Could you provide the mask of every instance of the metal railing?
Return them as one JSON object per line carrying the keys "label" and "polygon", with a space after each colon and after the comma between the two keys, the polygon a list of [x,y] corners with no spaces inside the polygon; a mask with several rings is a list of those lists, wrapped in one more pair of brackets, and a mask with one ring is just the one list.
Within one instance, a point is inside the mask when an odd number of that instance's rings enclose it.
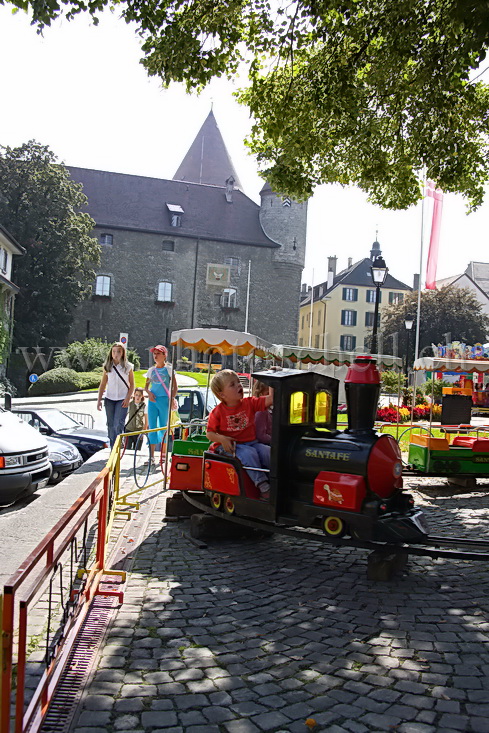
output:
{"label": "metal railing", "polygon": [[[120,469],[120,440],[117,440],[106,466],[9,579],[4,587],[1,620],[2,643],[0,681],[0,733],[9,733],[11,729],[11,703],[14,704],[14,732],[21,733],[28,730],[32,733],[39,729],[68,655],[84,618],[95,595],[114,596],[122,603],[123,593],[121,588],[104,588],[103,576],[118,576],[122,583],[126,577],[124,571],[112,571],[106,568],[106,545],[115,508],[115,497],[118,492]],[[43,673],[26,709],[25,688],[28,653],[28,613],[38,598],[46,596],[48,601],[48,615]],[[62,611],[56,631],[51,633],[53,600],[56,594],[61,598]],[[82,533],[81,552],[78,551],[78,537]],[[65,586],[62,574],[69,575],[69,583]]]}
{"label": "metal railing", "polygon": [[78,422],[82,424],[85,428],[93,429],[94,425],[94,418],[91,414],[67,411],[62,411],[67,415]]}

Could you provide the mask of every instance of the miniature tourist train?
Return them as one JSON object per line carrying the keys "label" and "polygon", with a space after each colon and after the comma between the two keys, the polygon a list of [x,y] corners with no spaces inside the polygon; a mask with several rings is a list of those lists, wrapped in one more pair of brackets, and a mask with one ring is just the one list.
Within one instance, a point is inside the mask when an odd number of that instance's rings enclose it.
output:
{"label": "miniature tourist train", "polygon": [[423,513],[415,508],[412,496],[403,490],[402,463],[399,447],[393,436],[375,433],[374,424],[380,392],[380,377],[373,358],[367,356],[356,358],[350,367],[345,382],[348,413],[348,428],[341,431],[337,429],[338,380],[312,371],[290,370],[257,372],[252,376],[274,389],[270,474],[270,500],[261,501],[258,490],[237,458],[216,453],[204,435],[191,435],[186,440],[174,440],[169,488],[188,492],[193,499],[200,492],[201,500],[224,516],[248,518],[260,524],[322,529],[333,542],[338,537],[393,543],[422,543],[428,535]]}

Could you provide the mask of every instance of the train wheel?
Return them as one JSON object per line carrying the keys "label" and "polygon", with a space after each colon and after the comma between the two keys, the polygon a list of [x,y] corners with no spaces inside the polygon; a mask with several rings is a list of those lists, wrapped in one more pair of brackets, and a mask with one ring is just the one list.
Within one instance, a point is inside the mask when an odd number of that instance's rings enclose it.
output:
{"label": "train wheel", "polygon": [[346,529],[344,524],[342,520],[336,517],[331,516],[324,518],[323,525],[323,529],[326,535],[339,537],[345,534]]}
{"label": "train wheel", "polygon": [[234,514],[235,510],[235,506],[234,503],[230,497],[226,497],[224,503],[224,510],[226,514],[230,515]]}
{"label": "train wheel", "polygon": [[221,508],[222,504],[222,495],[218,493],[213,493],[211,497],[211,505],[214,509],[218,510]]}

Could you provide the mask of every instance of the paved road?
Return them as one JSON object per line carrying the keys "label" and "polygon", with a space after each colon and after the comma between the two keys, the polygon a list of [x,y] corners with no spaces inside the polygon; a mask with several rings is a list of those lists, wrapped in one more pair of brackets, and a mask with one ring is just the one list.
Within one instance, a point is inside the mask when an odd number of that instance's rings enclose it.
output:
{"label": "paved road", "polygon": [[[207,549],[199,549],[182,534],[183,525],[165,522],[165,497],[162,493],[143,541],[137,548],[124,602],[112,624],[71,730],[75,733],[101,733],[122,730],[174,733],[252,733],[260,731],[303,732],[309,729],[331,733],[378,731],[413,733],[489,732],[489,577],[485,564],[413,558],[401,576],[387,584],[366,580],[366,552],[352,549],[333,550],[287,538],[211,542]],[[489,484],[470,494],[456,495],[444,487],[417,480],[417,502],[425,506],[433,532],[489,537]]]}

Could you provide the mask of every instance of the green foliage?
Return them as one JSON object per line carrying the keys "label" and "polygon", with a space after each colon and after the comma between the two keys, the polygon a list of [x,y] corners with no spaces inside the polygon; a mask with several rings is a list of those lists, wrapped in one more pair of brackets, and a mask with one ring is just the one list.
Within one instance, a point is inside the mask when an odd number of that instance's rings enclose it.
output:
{"label": "green foliage", "polygon": [[[432,356],[431,344],[446,343],[446,341],[459,341],[467,344],[484,343],[489,332],[489,318],[482,312],[482,305],[470,289],[446,286],[437,291],[423,291],[421,295],[419,356]],[[406,294],[403,303],[386,307],[382,317],[382,335],[384,342],[391,338],[396,338],[401,354],[406,354],[408,334],[404,322],[408,316],[416,316],[418,295],[417,290]],[[414,356],[414,340],[416,324],[414,322],[410,343],[410,362]]]}
{"label": "green foliage", "polygon": [[[481,204],[488,175],[489,88],[474,73],[485,57],[489,38],[489,9],[486,0],[297,0],[286,3],[280,0],[118,0],[116,7],[126,22],[132,23],[143,42],[143,64],[150,75],[158,76],[165,86],[174,81],[184,82],[189,90],[203,88],[213,77],[233,76],[247,68],[250,84],[238,97],[249,108],[255,123],[249,143],[274,191],[307,198],[319,183],[356,184],[369,194],[372,201],[388,208],[406,208],[421,198],[419,171],[426,165],[428,176],[447,192],[461,192],[473,207]],[[40,30],[58,16],[89,12],[94,22],[111,0],[51,0],[9,0],[12,5],[30,11]]]}
{"label": "green foliage", "polygon": [[33,396],[64,393],[76,392],[83,389],[98,388],[102,376],[100,370],[84,373],[76,372],[75,370],[63,367],[59,367],[54,369],[46,371],[39,377],[38,381],[30,385],[28,392],[29,396]]}
{"label": "green foliage", "polygon": [[0,222],[26,250],[26,255],[15,258],[13,279],[20,288],[20,292],[16,297],[14,339],[16,346],[55,345],[66,340],[73,317],[74,307],[90,292],[95,273],[93,268],[100,260],[100,247],[96,239],[89,237],[95,222],[85,213],[79,213],[87,200],[80,185],[73,182],[64,166],[58,163],[53,152],[33,140],[17,148],[0,147]]}
{"label": "green foliage", "polygon": [[[111,346],[112,345],[100,339],[92,338],[82,342],[76,341],[71,343],[64,349],[55,355],[54,360],[55,367],[66,367],[79,372],[91,371],[97,367],[102,367]],[[137,352],[129,348],[127,351],[129,361],[134,364],[134,369],[137,370],[140,366],[140,358]]]}
{"label": "green foliage", "polygon": [[392,370],[386,370],[381,372],[381,387],[382,391],[388,394],[397,394],[399,389],[399,383],[401,391],[402,391],[406,380],[405,375],[396,371]]}
{"label": "green foliage", "polygon": [[5,377],[0,377],[0,395],[4,396],[3,395],[8,392],[11,396],[15,396],[17,394],[17,390],[13,383],[9,379]]}
{"label": "green foliage", "polygon": [[[413,391],[413,386],[408,387],[404,387],[402,391],[402,405],[406,407],[412,407]],[[415,405],[427,405],[428,403],[421,387],[417,386],[416,389],[416,394]]]}
{"label": "green foliage", "polygon": [[442,391],[443,387],[448,387],[452,386],[450,382],[442,379],[435,379],[433,387],[433,379],[431,378],[426,380],[425,384],[423,386],[424,392],[427,396],[431,396],[433,394],[434,399],[440,399],[442,396]]}

